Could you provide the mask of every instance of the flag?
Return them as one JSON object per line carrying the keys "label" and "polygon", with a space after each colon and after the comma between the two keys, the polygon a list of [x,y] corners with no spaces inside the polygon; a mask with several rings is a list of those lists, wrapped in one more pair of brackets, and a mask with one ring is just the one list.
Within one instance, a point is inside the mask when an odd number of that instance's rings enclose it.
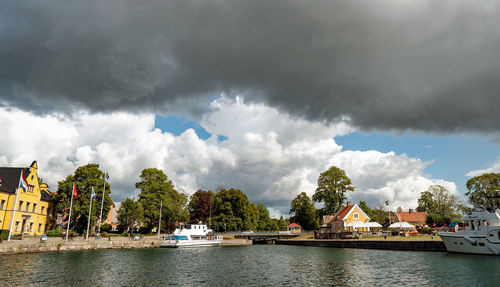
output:
{"label": "flag", "polygon": [[110,179],[109,178],[109,174],[107,173],[105,173],[106,180]]}
{"label": "flag", "polygon": [[389,201],[386,201],[385,204],[387,207],[389,205]]}
{"label": "flag", "polygon": [[94,190],[92,186],[91,197],[94,199],[98,198],[97,197],[96,192],[95,194]]}
{"label": "flag", "polygon": [[22,170],[20,179],[20,183],[19,187],[23,189],[24,192],[26,192],[28,188],[28,184],[23,172]]}
{"label": "flag", "polygon": [[76,185],[74,185],[73,188],[73,196],[76,197],[77,196],[77,192]]}

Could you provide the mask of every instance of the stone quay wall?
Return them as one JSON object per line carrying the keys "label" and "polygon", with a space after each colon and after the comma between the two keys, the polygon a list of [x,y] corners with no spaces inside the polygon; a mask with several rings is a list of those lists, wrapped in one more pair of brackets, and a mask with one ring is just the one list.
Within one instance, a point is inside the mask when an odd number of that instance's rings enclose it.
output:
{"label": "stone quay wall", "polygon": [[[150,237],[144,237],[139,240],[132,240],[131,238],[123,237],[112,237],[97,239],[91,238],[87,241],[83,238],[78,237],[71,240],[66,241],[60,238],[48,238],[46,242],[41,242],[39,238],[26,238],[22,240],[13,240],[9,241],[3,240],[0,244],[0,254],[30,253],[59,251],[109,249],[128,249],[151,248],[156,248],[160,247],[161,240],[154,236]],[[251,245],[253,241],[249,240],[234,239],[232,240],[223,240],[222,246],[232,246]]]}
{"label": "stone quay wall", "polygon": [[111,237],[109,238],[103,238],[99,239],[91,238],[87,241],[83,238],[76,238],[66,241],[60,238],[49,238],[44,242],[39,241],[41,239],[31,238],[20,240],[11,240],[10,242],[3,240],[0,244],[0,254],[28,253],[58,251],[83,250],[108,249],[124,249],[147,248],[152,248],[159,247],[160,241],[157,237],[149,238],[142,238],[139,240],[134,240],[124,237]]}
{"label": "stone quay wall", "polygon": [[403,241],[365,240],[277,240],[275,244],[309,246],[321,247],[344,248],[372,249],[395,250],[418,251],[423,251],[446,252],[446,249],[442,241],[413,241],[407,240]]}

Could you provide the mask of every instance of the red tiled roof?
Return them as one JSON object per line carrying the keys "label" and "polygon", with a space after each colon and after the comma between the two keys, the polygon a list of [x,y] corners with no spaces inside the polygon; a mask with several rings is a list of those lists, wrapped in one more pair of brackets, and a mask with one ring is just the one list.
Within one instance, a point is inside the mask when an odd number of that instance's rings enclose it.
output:
{"label": "red tiled roof", "polygon": [[354,206],[355,205],[350,205],[342,208],[334,215],[332,220],[330,221],[340,221],[344,219],[344,218],[350,211]]}
{"label": "red tiled roof", "polygon": [[413,213],[407,212],[398,212],[397,215],[399,221],[414,222],[421,222],[425,223],[427,215],[427,213],[425,212],[411,212]]}
{"label": "red tiled roof", "polygon": [[296,223],[292,223],[287,226],[289,227],[300,227],[302,226]]}

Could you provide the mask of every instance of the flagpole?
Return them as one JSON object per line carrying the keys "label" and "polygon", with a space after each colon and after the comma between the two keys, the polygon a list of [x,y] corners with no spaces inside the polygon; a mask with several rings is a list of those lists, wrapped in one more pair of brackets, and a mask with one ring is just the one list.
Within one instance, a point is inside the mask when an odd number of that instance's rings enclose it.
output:
{"label": "flagpole", "polygon": [[159,217],[158,232],[158,238],[160,238],[161,221],[161,213],[163,204],[161,199],[160,211],[159,214],[160,214]]}
{"label": "flagpole", "polygon": [[20,179],[19,182],[16,195],[12,213],[11,218],[10,226],[9,230],[8,241],[10,241],[12,230],[13,223],[15,215],[16,208],[18,199],[19,191],[21,185],[22,175],[23,172],[21,171]]}
{"label": "flagpole", "polygon": [[86,240],[88,240],[89,229],[90,223],[91,214],[92,202],[94,191],[92,186],[92,191],[90,197],[90,203],[89,210],[88,223],[87,227]]}
{"label": "flagpole", "polygon": [[75,186],[73,183],[73,187],[71,191],[71,195],[70,208],[68,220],[67,227],[66,235],[65,240],[67,243],[69,230],[71,216],[72,206],[73,197],[75,188]]}
{"label": "flagpole", "polygon": [[99,221],[98,233],[100,236],[100,231],[102,223],[102,219],[103,205],[105,195],[106,179],[106,173],[104,173],[103,177],[104,181],[103,188],[103,192],[101,206]]}

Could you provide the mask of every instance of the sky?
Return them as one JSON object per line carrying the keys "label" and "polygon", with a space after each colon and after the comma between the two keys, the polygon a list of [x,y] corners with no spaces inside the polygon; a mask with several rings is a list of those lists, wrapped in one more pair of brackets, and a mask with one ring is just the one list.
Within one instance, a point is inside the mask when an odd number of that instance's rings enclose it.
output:
{"label": "sky", "polygon": [[220,185],[242,189],[254,203],[265,203],[273,214],[288,215],[291,200],[299,193],[314,194],[319,174],[334,165],[346,171],[356,189],[348,198],[352,203],[364,199],[371,207],[379,207],[388,199],[391,204],[386,209],[415,208],[420,193],[433,184],[442,184],[462,201],[467,179],[485,172],[500,172],[500,95],[500,51],[500,4],[495,1],[355,0],[324,1],[264,0],[247,1],[231,0],[140,1],[130,0],[69,2],[56,0],[26,1],[6,1],[0,2],[0,166],[27,166],[34,160],[39,161],[40,175],[52,190],[57,190],[57,183],[83,164],[96,163],[109,173],[113,200],[119,201],[140,193],[134,186],[142,169],[152,167],[162,169],[178,190],[189,195],[200,189],[214,189]]}

